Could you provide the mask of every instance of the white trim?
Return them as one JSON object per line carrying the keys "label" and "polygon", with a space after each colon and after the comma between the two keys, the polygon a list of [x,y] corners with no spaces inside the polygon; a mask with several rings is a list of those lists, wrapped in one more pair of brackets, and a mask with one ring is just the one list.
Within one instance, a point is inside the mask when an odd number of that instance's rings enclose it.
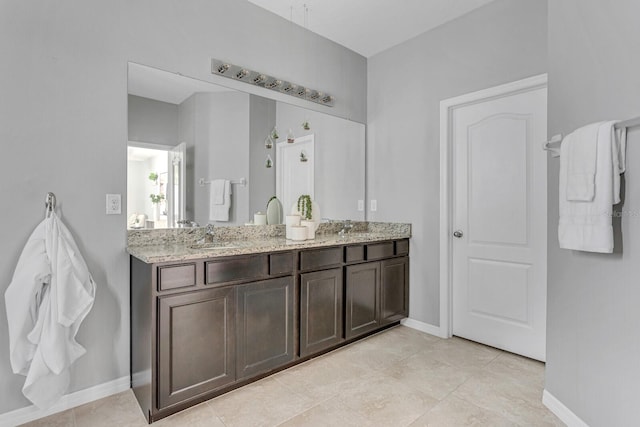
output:
{"label": "white trim", "polygon": [[563,422],[569,427],[589,427],[588,425],[554,396],[545,389],[543,392],[542,403]]}
{"label": "white trim", "polygon": [[442,338],[449,338],[443,334],[440,327],[436,326],[413,319],[409,318],[401,320],[401,324],[410,328],[432,335]]}
{"label": "white trim", "polygon": [[452,156],[450,148],[451,126],[450,120],[453,110],[460,107],[485,101],[494,98],[499,98],[526,91],[534,90],[547,85],[547,74],[541,74],[532,77],[447,99],[440,102],[440,267],[440,328],[442,336],[448,338],[452,336],[451,283],[451,237],[452,229],[451,225],[452,205],[451,185],[452,179]]}
{"label": "white trim", "polygon": [[0,427],[11,427],[32,421],[57,413],[115,394],[128,390],[130,387],[130,376],[127,375],[118,379],[65,395],[55,404],[51,408],[44,410],[40,409],[33,405],[8,412],[0,415]]}

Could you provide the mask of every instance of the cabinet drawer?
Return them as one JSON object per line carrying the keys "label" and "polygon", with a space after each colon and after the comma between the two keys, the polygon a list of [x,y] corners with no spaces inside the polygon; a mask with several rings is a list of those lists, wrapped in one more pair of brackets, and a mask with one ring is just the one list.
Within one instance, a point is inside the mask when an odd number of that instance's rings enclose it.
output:
{"label": "cabinet drawer", "polygon": [[349,246],[345,247],[345,262],[348,263],[361,261],[365,261],[365,253],[363,244],[356,246]]}
{"label": "cabinet drawer", "polygon": [[396,249],[395,254],[398,255],[407,255],[409,252],[409,241],[407,240],[400,240],[395,242],[396,246]]}
{"label": "cabinet drawer", "polygon": [[293,272],[294,268],[294,252],[286,252],[284,253],[276,253],[270,255],[269,268],[269,274],[271,275],[284,274]]}
{"label": "cabinet drawer", "polygon": [[259,255],[237,258],[215,261],[210,261],[206,263],[206,284],[212,284],[250,279],[262,278],[268,276],[269,270],[268,254]]}
{"label": "cabinet drawer", "polygon": [[366,252],[367,260],[375,260],[394,256],[394,242],[383,242],[385,243],[368,244]]}
{"label": "cabinet drawer", "polygon": [[158,291],[164,291],[172,289],[193,286],[196,284],[196,267],[195,263],[188,264],[165,266],[158,267]]}
{"label": "cabinet drawer", "polygon": [[343,247],[335,247],[333,248],[311,250],[300,253],[300,270],[308,270],[333,266],[342,264],[343,254]]}

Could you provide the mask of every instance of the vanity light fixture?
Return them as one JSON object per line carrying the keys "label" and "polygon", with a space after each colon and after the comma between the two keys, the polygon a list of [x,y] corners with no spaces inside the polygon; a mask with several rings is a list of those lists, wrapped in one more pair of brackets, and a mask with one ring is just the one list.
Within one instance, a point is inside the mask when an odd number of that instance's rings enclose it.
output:
{"label": "vanity light fixture", "polygon": [[265,148],[267,149],[271,149],[273,146],[273,140],[270,135],[265,138]]}
{"label": "vanity light fixture", "polygon": [[323,105],[333,107],[335,101],[334,97],[324,94],[319,91],[279,79],[260,72],[252,71],[246,68],[216,59],[212,59],[211,72],[214,74],[230,78],[290,95]]}
{"label": "vanity light fixture", "polygon": [[268,154],[266,159],[265,166],[267,168],[272,168],[272,164],[273,164],[271,156]]}

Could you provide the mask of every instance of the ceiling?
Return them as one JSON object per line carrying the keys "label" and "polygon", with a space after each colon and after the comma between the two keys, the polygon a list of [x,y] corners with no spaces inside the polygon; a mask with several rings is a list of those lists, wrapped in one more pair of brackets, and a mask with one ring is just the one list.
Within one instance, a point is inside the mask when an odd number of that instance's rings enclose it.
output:
{"label": "ceiling", "polygon": [[[247,0],[252,3],[294,22],[314,32],[348,48],[366,57],[370,57],[380,52],[454,19],[494,0],[319,0]],[[305,4],[308,9],[305,26]]]}
{"label": "ceiling", "polygon": [[146,66],[133,63],[129,63],[128,70],[128,93],[133,95],[179,105],[186,99],[194,93],[199,92],[225,92],[234,90],[206,82]]}

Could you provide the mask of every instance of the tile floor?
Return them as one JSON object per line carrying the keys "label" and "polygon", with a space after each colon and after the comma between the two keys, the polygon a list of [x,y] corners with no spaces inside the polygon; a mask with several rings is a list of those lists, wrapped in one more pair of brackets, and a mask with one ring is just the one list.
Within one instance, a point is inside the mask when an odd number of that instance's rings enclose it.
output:
{"label": "tile floor", "polygon": [[[178,426],[342,426],[560,426],[565,425],[541,404],[544,364],[458,338],[443,340],[403,326],[399,326],[201,404],[155,423],[155,427]],[[31,426],[73,427],[96,426],[145,426],[146,422],[130,390],[27,424]]]}

